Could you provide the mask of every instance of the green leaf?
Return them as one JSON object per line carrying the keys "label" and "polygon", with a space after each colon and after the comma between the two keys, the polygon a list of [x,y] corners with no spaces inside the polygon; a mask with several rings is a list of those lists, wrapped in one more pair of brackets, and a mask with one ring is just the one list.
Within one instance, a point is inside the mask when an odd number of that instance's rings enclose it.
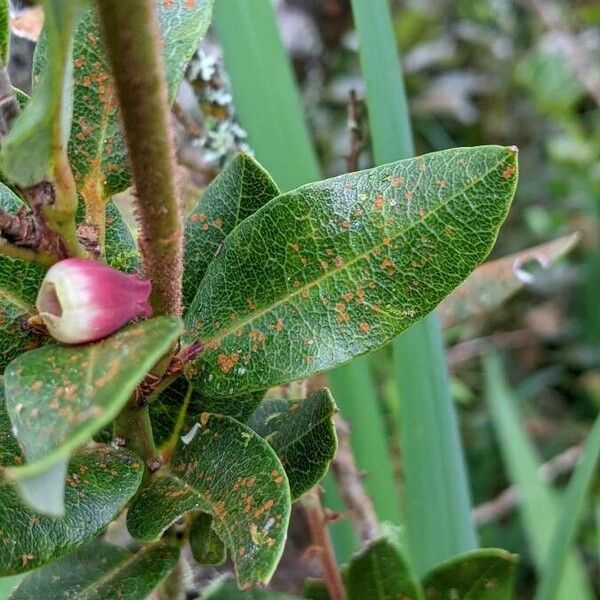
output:
{"label": "green leaf", "polygon": [[34,89],[31,100],[17,119],[2,145],[3,172],[12,181],[24,187],[33,185],[47,178],[53,181],[56,158],[67,144],[69,131],[71,126],[72,102],[71,90],[73,33],[88,0],[44,0],[44,5],[46,41],[45,46],[47,57],[44,71]]}
{"label": "green leaf", "polygon": [[106,205],[106,214],[105,212],[106,224],[105,249],[107,263],[113,267],[125,272],[132,273],[139,270],[139,254],[134,240],[130,230],[120,212],[114,202],[109,201]]}
{"label": "green leaf", "polygon": [[[119,126],[117,100],[103,43],[99,24],[94,11],[90,10],[82,19],[75,36],[73,54],[74,76],[73,99],[73,122],[69,147],[69,157],[78,188],[84,197],[88,213],[93,215],[100,211],[105,198],[125,189],[131,184],[127,164],[125,143]],[[157,0],[157,4],[164,59],[167,73],[169,100],[173,100],[183,75],[184,66],[194,53],[210,22],[213,0],[175,0],[167,2]],[[37,52],[34,65],[34,73],[39,73],[46,61],[45,52]]]}
{"label": "green leaf", "polygon": [[108,339],[85,346],[55,346],[38,349],[20,356],[7,367],[5,374],[6,404],[8,413],[28,464],[10,469],[10,476],[19,479],[45,471],[60,460],[65,460],[74,449],[83,444],[97,431],[116,416],[151,367],[167,352],[181,332],[181,321],[172,317],[159,317],[127,327]]}
{"label": "green leaf", "polygon": [[279,190],[270,176],[259,163],[246,154],[239,154],[230,161],[216,178],[205,190],[193,211],[186,221],[185,228],[185,264],[183,282],[184,305],[189,307],[208,266],[217,252],[226,236],[241,222],[251,215],[267,202],[279,194]]}
{"label": "green leaf", "polygon": [[195,560],[202,565],[220,565],[226,560],[226,550],[225,546],[212,527],[212,516],[206,513],[199,513],[194,519],[190,528],[189,537],[190,549]]}
{"label": "green leaf", "polygon": [[23,579],[24,575],[19,575],[11,577],[0,578],[0,599],[5,600],[9,598],[11,593],[18,585],[22,579]]}
{"label": "green leaf", "polygon": [[9,0],[0,0],[0,65],[4,67],[8,66],[10,55],[10,13]]}
{"label": "green leaf", "polygon": [[200,599],[201,600],[299,600],[298,597],[293,596],[272,590],[262,590],[258,589],[247,591],[240,591],[233,582],[218,580],[206,588]]}
{"label": "green leaf", "polygon": [[[65,491],[65,507],[64,516],[60,518],[49,517],[35,512],[25,505],[15,487],[5,480],[0,480],[0,576],[11,575],[31,570],[67,553],[89,542],[117,516],[124,506],[135,493],[142,479],[144,468],[143,462],[133,454],[123,450],[116,451],[107,446],[81,449],[73,457],[69,466]],[[5,464],[13,464],[20,456],[11,452],[7,453],[4,449],[0,460]],[[6,440],[7,432],[1,426],[2,436],[2,447]],[[14,440],[12,451],[16,450]]]}
{"label": "green leaf", "polygon": [[481,265],[449,296],[440,304],[439,311],[444,327],[449,328],[466,321],[489,313],[502,304],[534,279],[534,275],[525,269],[531,263],[536,263],[543,268],[547,268],[553,263],[571,251],[580,239],[580,235],[576,233],[534,247]]}
{"label": "green leaf", "polygon": [[598,474],[598,465],[600,461],[600,417],[598,415],[588,436],[581,456],[569,483],[563,502],[557,523],[554,529],[548,553],[542,573],[540,584],[535,596],[536,600],[554,600],[556,596],[556,591],[569,557],[569,552],[586,509],[591,487]]}
{"label": "green leaf", "polygon": [[323,389],[310,394],[305,400],[296,401],[286,400],[266,400],[257,409],[251,417],[248,424],[251,428],[268,441],[277,454],[286,472],[289,481],[292,499],[297,499],[319,482],[325,474],[337,450],[337,439],[333,419],[337,408],[329,390]]}
{"label": "green leaf", "polygon": [[81,600],[112,600],[120,597],[129,600],[145,600],[160,583],[174,569],[179,556],[179,548],[163,544],[144,547],[135,554],[117,546],[101,541],[97,541],[57,561],[45,568],[36,571],[28,576],[10,596],[10,600],[30,600],[34,598]]}
{"label": "green leaf", "polygon": [[[539,574],[543,574],[544,567],[552,541],[553,531],[559,518],[560,510],[559,498],[550,484],[541,480],[539,474],[539,468],[542,462],[520,421],[515,399],[508,385],[500,359],[496,354],[490,354],[484,360],[484,366],[486,390],[485,397],[490,409],[507,472],[519,493],[519,510],[534,562]],[[574,598],[585,600],[592,600],[594,594],[590,588],[585,572],[585,568],[575,551],[570,549],[565,567],[556,590],[556,597],[562,600],[570,600]]]}
{"label": "green leaf", "polygon": [[264,395],[263,391],[230,398],[205,398],[195,390],[184,377],[180,377],[172,384],[158,395],[156,399],[149,404],[149,411],[156,444],[163,450],[174,447],[177,443],[182,432],[189,431],[203,412],[223,415],[232,417],[241,422],[246,422],[260,403]]}
{"label": "green leaf", "polygon": [[435,307],[453,289],[488,255],[513,197],[516,178],[516,151],[512,148],[485,146],[477,148],[449,150],[311,184],[276,198],[238,226],[225,240],[222,251],[211,264],[186,317],[187,339],[201,339],[206,349],[197,359],[194,372],[197,385],[208,395],[219,396],[250,392],[323,371],[383,345]]}
{"label": "green leaf", "polygon": [[440,564],[427,574],[423,581],[425,596],[428,600],[453,600],[459,598],[463,600],[510,600],[512,596],[518,557],[506,551],[492,548],[486,548],[473,551],[459,555]]}
{"label": "green leaf", "polygon": [[276,567],[284,547],[291,503],[289,488],[285,472],[274,452],[265,441],[249,428],[228,417],[204,413],[176,450],[170,466],[156,474],[150,485],[140,492],[128,512],[127,525],[132,536],[144,541],[153,541],[159,538],[163,531],[184,514],[194,509],[212,514],[214,531],[225,543],[235,564],[238,583],[242,588],[268,583]]}
{"label": "green leaf", "polygon": [[424,597],[421,586],[405,560],[396,544],[386,535],[372,542],[351,560],[345,575],[345,582],[349,600],[395,600],[399,598],[410,600],[420,600]]}
{"label": "green leaf", "polygon": [[[38,290],[45,273],[44,269],[39,265],[10,258],[6,256],[0,255],[0,371],[3,371],[7,364],[21,353],[41,345],[47,338],[37,334],[27,323],[28,319],[35,313],[34,307]],[[23,203],[9,188],[0,182],[0,209],[13,215],[25,207]]]}

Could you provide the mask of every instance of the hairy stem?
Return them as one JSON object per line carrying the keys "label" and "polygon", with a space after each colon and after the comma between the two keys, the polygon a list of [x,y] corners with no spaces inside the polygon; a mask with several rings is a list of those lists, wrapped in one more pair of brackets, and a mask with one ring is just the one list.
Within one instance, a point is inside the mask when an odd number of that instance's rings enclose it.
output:
{"label": "hairy stem", "polygon": [[183,239],[182,213],[177,191],[175,171],[175,155],[170,127],[169,110],[154,0],[138,0],[134,2],[119,0],[98,0],[97,4],[117,91],[137,196],[136,208],[141,227],[140,243],[144,276],[152,282],[153,290],[151,301],[156,314],[181,315],[181,294]]}

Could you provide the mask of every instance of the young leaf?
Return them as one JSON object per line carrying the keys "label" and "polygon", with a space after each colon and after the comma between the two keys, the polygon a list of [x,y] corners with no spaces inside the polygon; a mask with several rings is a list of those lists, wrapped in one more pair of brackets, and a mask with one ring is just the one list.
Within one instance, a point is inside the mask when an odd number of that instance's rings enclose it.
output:
{"label": "young leaf", "polygon": [[536,262],[543,268],[547,268],[554,262],[571,251],[580,238],[580,234],[572,234],[502,258],[481,265],[449,296],[440,304],[439,311],[444,328],[450,328],[457,324],[486,314],[501,305],[526,285],[534,277],[524,269],[530,262]]}
{"label": "young leaf", "polygon": [[518,557],[503,550],[491,548],[486,548],[473,551],[459,555],[440,564],[427,574],[423,581],[426,599],[445,600],[453,600],[457,598],[464,600],[510,600],[512,596]]}
{"label": "young leaf", "polygon": [[[142,479],[144,468],[143,462],[127,451],[116,451],[107,446],[81,449],[73,457],[68,468],[64,516],[58,519],[36,513],[24,505],[16,489],[8,482],[0,479],[0,576],[10,575],[31,570],[78,548],[92,539],[113,520],[135,493]],[[14,442],[9,453],[2,447],[1,464],[13,464],[20,459]],[[2,437],[3,446],[7,435],[5,431]]]}
{"label": "young leaf", "polygon": [[201,510],[212,515],[215,532],[225,543],[235,564],[238,583],[244,589],[254,585],[268,583],[276,567],[284,547],[291,502],[288,482],[283,468],[274,452],[265,441],[249,428],[228,417],[203,413],[200,420],[186,436],[175,452],[170,466],[157,474],[148,487],[141,491],[130,508],[126,525],[133,536],[144,541],[156,541],[165,529],[184,514],[193,510]]}
{"label": "young leaf", "polygon": [[[506,380],[500,359],[496,354],[491,354],[484,359],[486,397],[497,433],[500,447],[510,479],[517,486],[520,500],[519,507],[524,529],[530,545],[533,560],[540,574],[542,574],[552,541],[553,529],[558,521],[560,512],[559,499],[550,485],[540,480],[538,473],[541,461],[520,421],[514,398]],[[556,597],[560,600],[569,600],[576,598],[583,600],[590,600],[595,597],[586,578],[585,569],[576,552],[570,549],[563,572],[556,590]]]}
{"label": "young leaf", "polygon": [[195,380],[207,395],[218,396],[250,392],[325,370],[385,344],[432,309],[488,255],[512,199],[516,180],[516,149],[486,146],[445,151],[307,185],[273,200],[241,224],[225,240],[222,251],[211,264],[186,317],[187,339],[201,339],[206,347],[195,363]]}
{"label": "young leaf", "polygon": [[423,600],[422,588],[395,543],[388,536],[383,536],[374,541],[351,560],[345,575],[345,581],[349,600],[389,600],[397,598],[402,598],[408,600]]}
{"label": "young leaf", "polygon": [[220,565],[226,560],[226,550],[225,546],[212,527],[212,516],[206,513],[201,512],[195,518],[190,528],[189,537],[190,549],[195,560],[202,565]]}
{"label": "young leaf", "polygon": [[292,499],[297,499],[319,482],[325,474],[337,450],[337,438],[333,421],[337,408],[329,390],[323,389],[310,394],[305,400],[298,401],[282,400],[268,400],[262,403],[250,418],[248,425],[268,442],[277,454],[286,472],[289,481]]}
{"label": "young leaf", "polygon": [[181,332],[181,321],[172,317],[158,317],[125,328],[110,338],[87,346],[55,346],[38,349],[20,356],[7,367],[5,374],[6,405],[14,430],[29,464],[10,469],[10,475],[17,479],[40,473],[68,457],[72,450],[86,442],[99,429],[114,418],[152,366],[167,352]]}
{"label": "young leaf", "polygon": [[[5,256],[0,256],[0,371],[3,371],[7,364],[23,352],[42,344],[46,339],[40,335],[36,334],[27,322],[34,312],[34,306],[38,290],[45,273],[43,267],[34,263],[24,262]],[[0,182],[0,209],[9,214],[15,215],[20,209],[24,208],[22,201],[6,186]]]}
{"label": "young leaf", "polygon": [[279,194],[279,190],[270,176],[259,163],[246,154],[238,154],[225,167],[217,177],[205,190],[193,211],[186,221],[185,228],[185,261],[183,283],[184,305],[189,306],[193,299],[206,270],[226,236],[241,222],[251,215],[267,202]]}
{"label": "young leaf", "polygon": [[[82,193],[89,214],[95,215],[102,210],[104,199],[128,187],[130,180],[126,159],[126,148],[119,124],[116,96],[97,18],[92,8],[82,19],[75,35],[73,51],[74,84],[73,89],[73,122],[69,147],[69,156],[78,188]],[[167,2],[157,2],[163,51],[167,74],[169,99],[173,100],[182,77],[185,63],[190,59],[209,24],[213,0],[174,0]],[[46,43],[42,38],[34,60],[34,75],[40,72],[47,61]]]}
{"label": "young leaf", "polygon": [[47,58],[44,71],[39,82],[35,86],[31,100],[16,121],[2,145],[3,172],[12,181],[24,187],[33,185],[47,178],[53,180],[56,155],[66,146],[71,125],[72,108],[71,79],[73,70],[71,57],[73,33],[88,0],[44,0],[45,15],[46,47]]}
{"label": "young leaf", "polygon": [[129,600],[145,600],[176,565],[179,555],[178,547],[161,544],[144,547],[134,554],[127,550],[105,542],[98,540],[93,543],[27,576],[9,598],[12,600],[29,600],[33,598],[67,598],[71,600],[106,600],[116,598],[125,598]]}

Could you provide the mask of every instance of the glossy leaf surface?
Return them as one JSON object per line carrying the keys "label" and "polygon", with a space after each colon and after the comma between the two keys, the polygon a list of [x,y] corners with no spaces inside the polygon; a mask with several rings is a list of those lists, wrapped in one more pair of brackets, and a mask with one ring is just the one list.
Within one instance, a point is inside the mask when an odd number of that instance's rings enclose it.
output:
{"label": "glossy leaf surface", "polygon": [[186,221],[185,228],[185,265],[183,283],[184,305],[189,306],[208,267],[224,239],[237,225],[255,212],[267,202],[279,194],[279,190],[269,174],[251,157],[245,154],[239,154],[230,161],[216,178],[205,190],[193,211]]}
{"label": "glossy leaf surface", "polygon": [[111,600],[124,597],[128,600],[146,600],[150,594],[175,566],[179,556],[179,550],[175,547],[162,544],[147,546],[135,553],[102,541],[97,541],[57,561],[45,568],[37,571],[28,576],[10,596],[10,600],[29,600],[33,598],[39,598],[79,600]]}
{"label": "glossy leaf surface", "polygon": [[197,359],[192,375],[207,395],[216,396],[250,392],[323,371],[383,345],[435,307],[453,289],[488,255],[513,197],[516,180],[516,150],[488,145],[478,148],[448,150],[304,186],[273,200],[237,227],[225,241],[221,252],[212,262],[186,317],[187,339],[201,339],[207,348]]}
{"label": "glossy leaf surface", "polygon": [[203,413],[199,421],[184,439],[175,452],[170,466],[157,474],[150,485],[140,492],[130,509],[126,525],[133,536],[144,541],[153,541],[159,538],[163,531],[181,516],[189,511],[198,510],[212,514],[213,528],[226,545],[235,564],[238,583],[243,588],[268,583],[283,551],[291,503],[288,482],[282,466],[274,452],[265,441],[249,428],[228,417]]}
{"label": "glossy leaf surface", "polygon": [[181,330],[180,320],[170,317],[158,317],[125,328],[110,338],[88,346],[55,346],[38,349],[20,356],[8,366],[5,373],[6,407],[26,459],[29,464],[11,469],[11,476],[20,478],[44,471],[62,459],[66,459],[72,450],[86,442],[99,429],[114,418],[149,370],[167,351],[176,340]]}
{"label": "glossy leaf surface", "polygon": [[444,562],[432,570],[424,579],[423,583],[426,600],[453,600],[457,598],[464,600],[511,600],[516,569],[518,560],[517,556],[503,550],[489,548],[478,550],[463,554]]}
{"label": "glossy leaf surface", "polygon": [[265,439],[276,452],[286,472],[289,481],[292,499],[297,499],[320,481],[325,474],[337,449],[337,438],[333,421],[337,408],[329,390],[323,389],[309,395],[305,400],[296,401],[284,400],[266,400],[258,408],[249,420],[249,426]]}

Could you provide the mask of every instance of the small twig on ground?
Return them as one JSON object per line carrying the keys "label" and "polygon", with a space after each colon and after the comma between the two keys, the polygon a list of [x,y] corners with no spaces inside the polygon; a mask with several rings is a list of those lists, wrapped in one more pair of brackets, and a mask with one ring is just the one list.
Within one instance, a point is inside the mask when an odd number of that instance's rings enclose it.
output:
{"label": "small twig on ground", "polygon": [[[507,516],[519,503],[518,486],[512,485],[494,499],[483,503],[475,507],[472,512],[473,519],[477,525],[481,525],[501,519]],[[576,465],[582,451],[582,445],[576,445],[567,449],[540,466],[538,473],[540,480],[544,482],[552,482],[560,476],[572,471]]]}
{"label": "small twig on ground", "polygon": [[322,505],[318,488],[316,487],[303,496],[302,502],[306,515],[313,544],[318,553],[321,563],[324,582],[328,592],[330,600],[346,600],[346,593],[337,562],[327,525],[327,520]]}
{"label": "small twig on ground", "polygon": [[379,525],[371,498],[367,494],[363,484],[363,479],[356,465],[350,444],[349,433],[350,429],[347,422],[337,416],[336,421],[339,443],[338,450],[332,464],[333,473],[343,499],[349,510],[349,515],[355,530],[361,541],[365,544],[377,537],[379,533]]}
{"label": "small twig on ground", "polygon": [[363,135],[361,124],[361,106],[355,90],[351,90],[347,107],[347,125],[350,135],[350,148],[349,153],[346,158],[346,169],[348,173],[359,170],[359,163],[360,155],[365,145]]}

